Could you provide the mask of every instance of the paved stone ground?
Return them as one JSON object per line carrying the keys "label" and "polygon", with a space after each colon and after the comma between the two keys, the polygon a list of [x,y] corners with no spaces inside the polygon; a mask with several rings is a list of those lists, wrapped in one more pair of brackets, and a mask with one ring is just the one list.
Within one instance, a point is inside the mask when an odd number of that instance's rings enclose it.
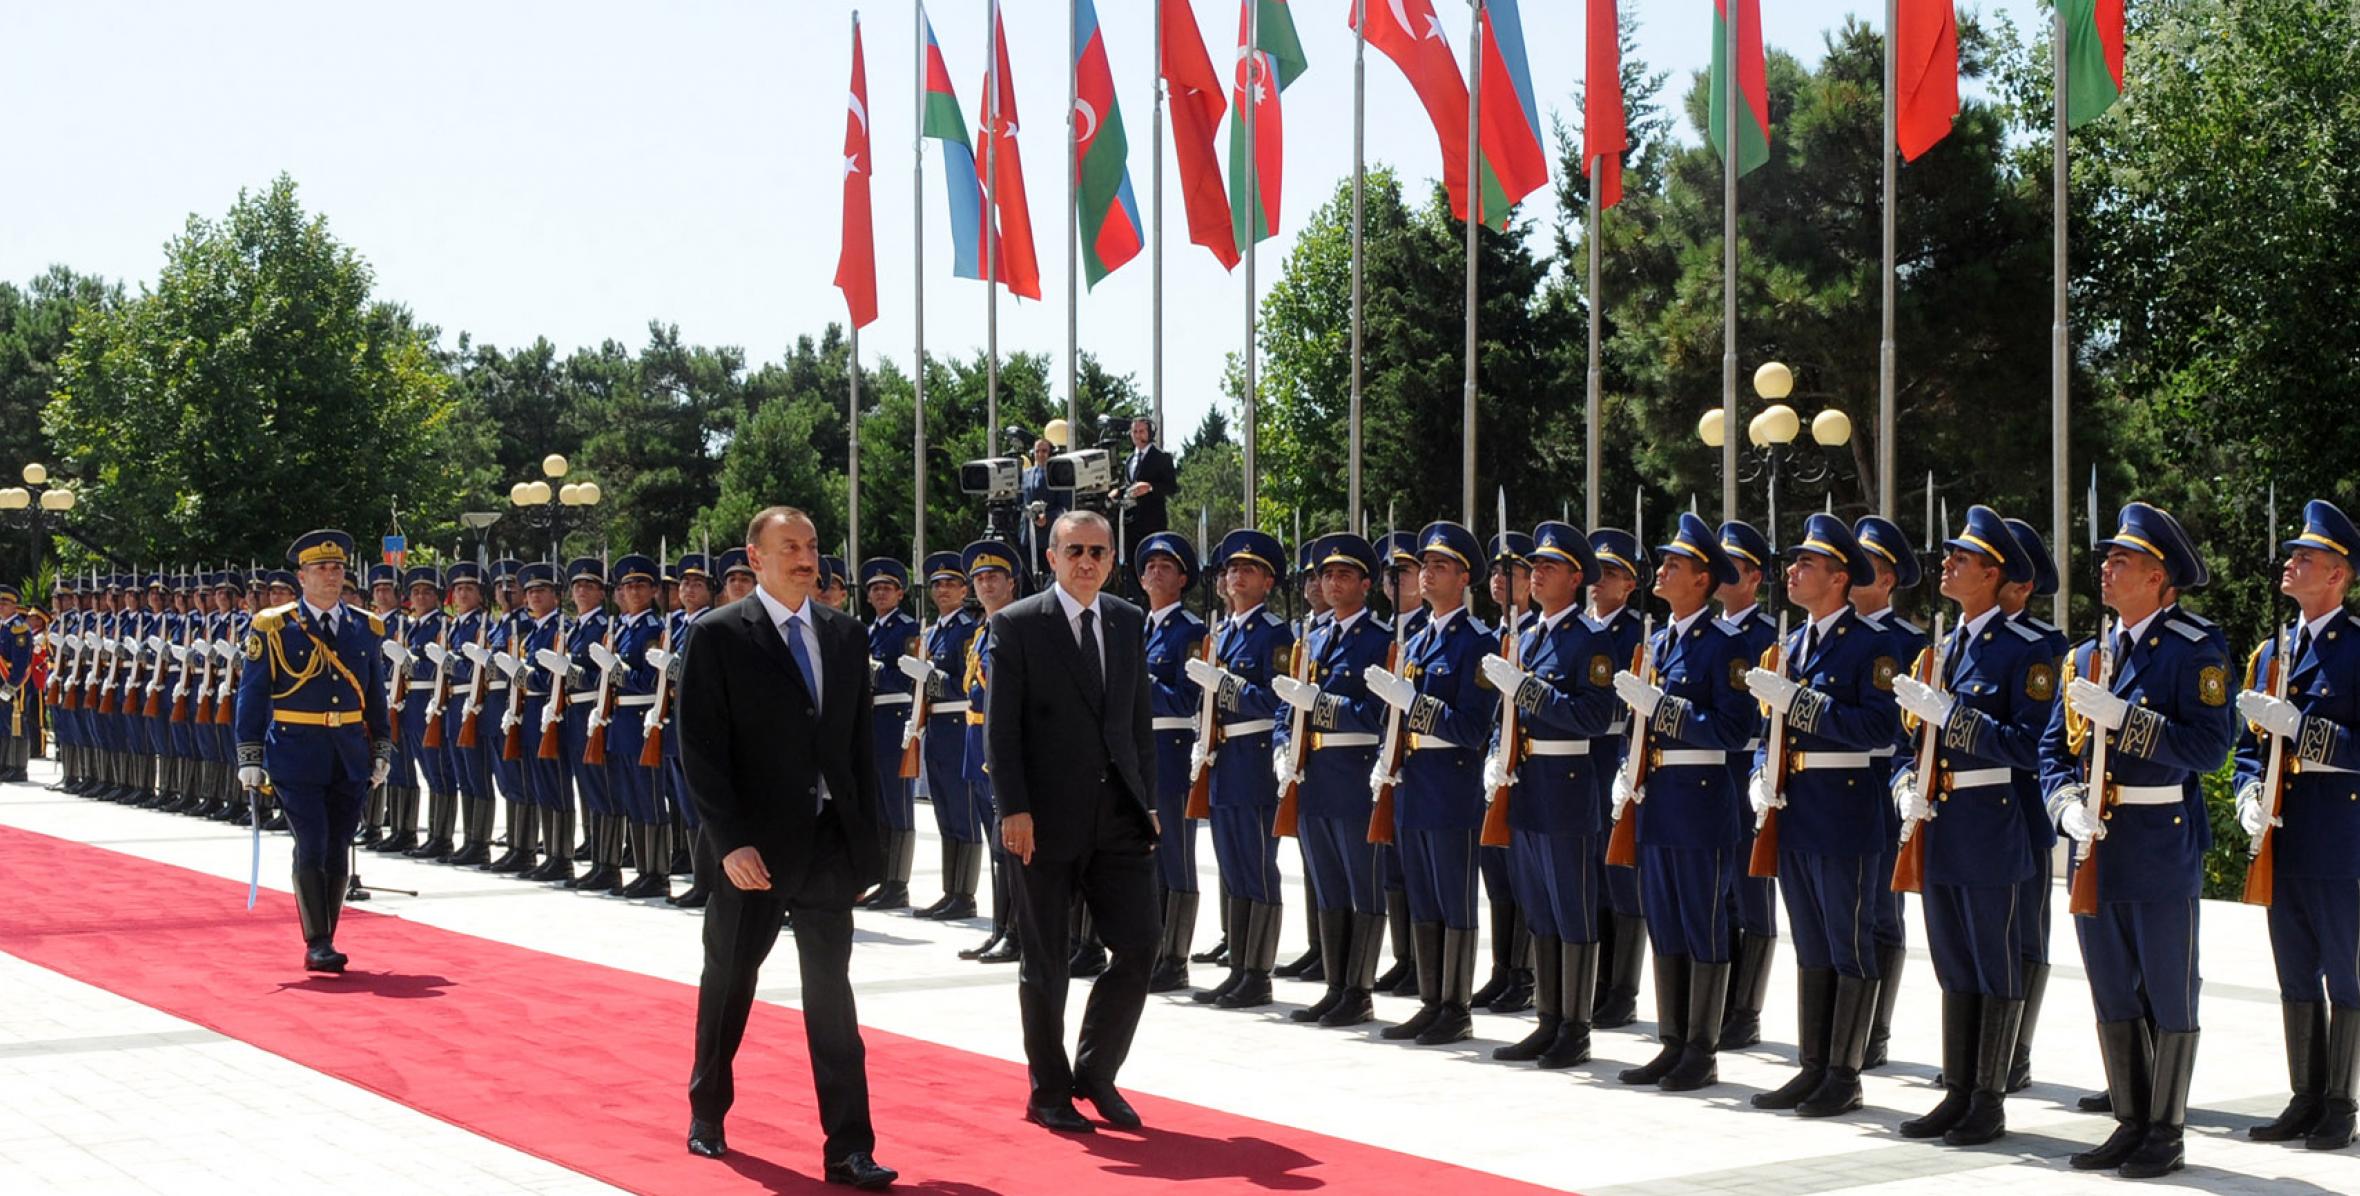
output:
{"label": "paved stone ground", "polygon": [[[1791,1067],[1792,971],[1783,952],[1764,1021],[1772,1042],[1723,1056],[1720,1087],[1686,1096],[1621,1088],[1612,1073],[1653,1055],[1648,1024],[1596,1034],[1593,1063],[1553,1075],[1489,1061],[1489,1048],[1524,1035],[1530,1018],[1479,1014],[1476,1040],[1450,1048],[1411,1048],[1378,1040],[1375,1027],[1329,1032],[1289,1024],[1284,1012],[1317,998],[1317,987],[1280,981],[1280,1006],[1229,1013],[1166,997],[1150,1002],[1124,1086],[1583,1193],[1873,1193],[2101,1191],[2124,1180],[2069,1171],[2063,1157],[2102,1138],[2112,1123],[2071,1109],[2073,1099],[2101,1083],[2085,989],[2061,899],[2055,911],[2059,955],[2035,1055],[2035,1088],[2009,1100],[2011,1135],[1989,1148],[1959,1151],[1897,1138],[1895,1124],[1932,1106],[1938,996],[1918,926],[1895,1031],[1894,1064],[1869,1078],[1867,1109],[1848,1117],[1812,1122],[1746,1108],[1746,1097],[1781,1083]],[[259,1191],[326,1182],[357,1192],[591,1192],[606,1186],[198,1027],[0,953],[0,1193]],[[2167,1182],[2216,1193],[2360,1193],[2360,1149],[2323,1154],[2245,1141],[2243,1129],[2276,1113],[2286,1087],[2276,1002],[2261,910],[2207,902],[2202,920],[2205,1036],[2194,1087],[2189,1170]],[[364,854],[364,878],[421,892],[417,898],[381,894],[370,910],[690,984],[699,966],[698,915]],[[853,968],[863,1021],[875,1027],[997,1057],[1018,1059],[1013,969],[959,962],[953,951],[981,938],[983,922],[942,926],[898,914],[861,914]],[[0,786],[0,822],[242,881],[249,852],[244,831],[14,786]],[[774,968],[761,996],[791,1006],[798,997],[792,967]],[[930,831],[913,886],[923,903],[939,891]],[[265,837],[264,883],[287,874],[288,840]],[[882,1125],[880,1155],[890,1164],[892,1140],[926,1127]],[[974,1094],[1006,1103],[1015,1134],[1022,1092]],[[1407,1017],[1415,1002],[1383,998],[1380,1017]],[[1300,951],[1300,917],[1292,917],[1284,958]],[[361,935],[339,945],[365,962],[368,941]],[[305,1131],[290,1136],[281,1116],[293,1110]],[[1213,884],[1209,850],[1200,850],[1208,892]],[[1199,945],[1215,934],[1208,909]],[[289,965],[300,948],[289,926]]]}

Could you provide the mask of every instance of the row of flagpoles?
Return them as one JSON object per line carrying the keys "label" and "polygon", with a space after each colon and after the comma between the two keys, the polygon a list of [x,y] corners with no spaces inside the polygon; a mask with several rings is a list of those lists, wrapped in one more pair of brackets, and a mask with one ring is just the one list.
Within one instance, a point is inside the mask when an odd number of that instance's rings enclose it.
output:
{"label": "row of flagpoles", "polygon": [[[1143,221],[1128,169],[1129,141],[1094,0],[1068,0],[1067,393],[1069,427],[1079,428],[1078,319],[1081,292],[1147,252],[1155,275],[1150,387],[1159,429],[1162,424],[1164,134],[1168,123],[1190,240],[1244,276],[1243,419],[1244,508],[1250,521],[1256,508],[1258,411],[1256,246],[1280,229],[1284,158],[1283,92],[1309,69],[1288,0],[1240,0],[1236,68],[1226,89],[1211,62],[1191,0],[1157,0],[1150,212]],[[1355,35],[1349,515],[1360,522],[1365,48],[1373,46],[1401,70],[1433,124],[1452,212],[1467,225],[1461,515],[1472,526],[1475,512],[1479,282],[1476,226],[1505,230],[1515,205],[1550,181],[1518,0],[1471,0],[1470,56],[1463,73],[1432,0],[1338,0]],[[924,145],[938,145],[950,219],[954,276],[986,282],[987,426],[998,436],[998,291],[1038,300],[1043,294],[1017,140],[1020,126],[999,0],[988,0],[980,159],[922,0],[913,0],[917,121],[913,170],[917,360],[924,356]],[[1889,517],[1894,509],[1896,195],[1899,162],[1918,158],[1946,136],[1959,109],[1956,22],[1951,0],[1886,0],[1881,329],[1879,353],[1878,506]],[[2069,375],[2068,131],[2111,108],[2124,86],[2125,0],[2059,0],[2055,16],[2053,440],[2053,537],[2064,576]],[[1712,0],[1716,29],[1708,136],[1724,164],[1724,428],[1736,430],[1740,178],[1770,162],[1771,126],[1760,0]],[[1621,163],[1628,146],[1616,0],[1587,0],[1582,153],[1589,186],[1586,521],[1599,523],[1602,293],[1599,221],[1621,198]],[[843,157],[843,238],[835,282],[846,297],[852,329],[848,552],[859,558],[859,330],[877,317],[868,89],[857,12]],[[924,369],[913,369],[917,388],[915,559],[925,554]],[[1723,439],[1724,519],[1737,519],[1737,436]],[[1228,119],[1227,179],[1215,137]]]}

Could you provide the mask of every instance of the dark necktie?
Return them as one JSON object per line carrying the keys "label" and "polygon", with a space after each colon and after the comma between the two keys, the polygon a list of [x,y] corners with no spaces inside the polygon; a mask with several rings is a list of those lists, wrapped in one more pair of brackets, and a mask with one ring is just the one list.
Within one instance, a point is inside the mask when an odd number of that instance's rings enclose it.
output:
{"label": "dark necktie", "polygon": [[784,633],[791,656],[808,693],[812,695],[816,707],[819,697],[817,675],[809,656],[802,632],[802,615],[790,615],[785,624]]}
{"label": "dark necktie", "polygon": [[1084,671],[1094,693],[1103,692],[1104,686],[1103,664],[1094,628],[1095,614],[1093,609],[1085,608],[1079,614],[1078,646],[1084,662]]}
{"label": "dark necktie", "polygon": [[1812,623],[1807,626],[1803,647],[1798,664],[1806,667],[1813,658],[1818,645],[1819,627],[1817,623]]}

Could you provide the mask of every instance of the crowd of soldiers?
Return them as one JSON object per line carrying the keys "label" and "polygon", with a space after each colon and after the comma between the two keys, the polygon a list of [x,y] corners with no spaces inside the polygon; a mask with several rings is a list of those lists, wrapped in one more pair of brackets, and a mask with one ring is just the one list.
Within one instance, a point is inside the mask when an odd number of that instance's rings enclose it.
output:
{"label": "crowd of soldiers", "polygon": [[[2346,612],[2360,533],[2331,503],[2312,502],[2279,582],[2302,614],[2235,669],[2224,632],[2180,603],[2210,580],[2201,556],[2168,512],[2133,502],[2100,548],[2101,633],[2076,644],[2029,609],[2058,586],[2051,555],[2034,528],[1981,505],[1923,557],[1891,520],[1814,515],[1782,554],[1754,527],[1684,515],[1668,544],[1553,521],[1483,540],[1452,521],[1384,537],[1324,534],[1289,551],[1266,531],[1235,530],[1205,554],[1177,533],[1145,534],[1128,561],[1148,618],[1164,934],[1151,987],[1186,990],[1194,963],[1222,970],[1193,1000],[1227,1010],[1271,1005],[1276,979],[1323,986],[1292,1020],[1332,1028],[1371,1022],[1378,993],[1416,997],[1417,1012],[1381,1037],[1435,1046],[1469,1038],[1475,1009],[1536,1015],[1533,1030],[1492,1057],[1557,1070],[1588,1060],[1593,1031],[1632,1025],[1649,955],[1659,1053],[1619,1082],[1685,1092],[1717,1083],[1717,1052],[1756,1043],[1776,944],[1791,939],[1797,978],[1796,1073],[1751,1104],[1821,1118],[1861,1107],[1861,1073],[1884,1064],[1906,956],[1902,901],[1917,893],[1940,998],[1942,1099],[1899,1133],[1969,1147],[2005,1133],[2004,1097],[2025,1087],[2050,967],[2050,905],[2062,853],[2107,1087],[2082,1103],[2118,1124],[2072,1166],[2148,1178],[2179,1169],[2197,1040],[2199,894],[2212,831],[2200,779],[2236,758],[2238,823],[2253,842],[2279,975],[2293,1101],[2251,1136],[2335,1150],[2352,1141],[2360,1044],[2360,636]],[[694,908],[713,882],[667,725],[667,688],[701,613],[752,592],[754,575],[739,550],[707,557],[375,570],[352,598],[380,639],[395,746],[361,832],[367,848]],[[887,874],[861,905],[947,921],[977,917],[983,877],[992,877],[991,934],[961,957],[1003,963],[1019,957],[983,746],[992,659],[988,620],[1026,585],[1027,556],[998,540],[920,561],[827,562],[825,600],[842,607],[855,580],[868,609]],[[68,791],[205,817],[247,817],[228,708],[249,623],[288,609],[295,578],[274,572],[60,583],[48,690]],[[919,796],[936,820],[943,893],[921,908],[910,891]],[[1288,963],[1279,851],[1297,839],[1308,951]],[[1199,828],[1209,828],[1218,876],[1218,944],[1197,953]],[[1931,633],[1893,607],[1938,568]],[[1105,966],[1077,912],[1075,973]],[[1494,623],[1474,613],[1476,583],[1486,582]],[[906,610],[915,579],[931,617]]]}

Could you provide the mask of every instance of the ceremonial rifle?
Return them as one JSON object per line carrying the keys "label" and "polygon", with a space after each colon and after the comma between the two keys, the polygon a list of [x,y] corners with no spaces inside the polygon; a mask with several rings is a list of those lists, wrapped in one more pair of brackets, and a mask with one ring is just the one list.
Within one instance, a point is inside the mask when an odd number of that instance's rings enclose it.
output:
{"label": "ceremonial rifle", "polygon": [[444,744],[441,715],[446,704],[448,692],[447,677],[450,659],[449,640],[451,620],[447,612],[438,610],[433,613],[440,621],[433,649],[429,654],[435,661],[435,674],[424,714],[421,747],[427,749],[441,748]]}
{"label": "ceremonial rifle", "polygon": [[[1480,833],[1480,844],[1489,847],[1508,847],[1513,840],[1509,817],[1510,802],[1522,756],[1521,729],[1513,694],[1502,694],[1499,747],[1502,780],[1488,796],[1489,803]],[[1521,667],[1519,628],[1521,605],[1515,597],[1513,563],[1505,563],[1506,536],[1508,531],[1505,491],[1501,486],[1497,499],[1497,522],[1503,555],[1500,561],[1506,576],[1502,656],[1510,665]]]}
{"label": "ceremonial rifle", "polygon": [[[1770,709],[1768,713],[1767,748],[1765,759],[1765,777],[1772,799],[1759,818],[1748,864],[1748,876],[1754,878],[1775,878],[1778,873],[1779,822],[1787,776],[1789,733],[1783,712]],[[1790,619],[1789,612],[1781,609],[1777,637],[1770,651],[1766,666],[1790,681],[1792,662],[1786,646]]]}
{"label": "ceremonial rifle", "polygon": [[[1633,710],[1625,755],[1620,772],[1624,784],[1632,796],[1621,817],[1614,821],[1604,861],[1610,866],[1637,867],[1636,836],[1637,807],[1642,803],[1647,774],[1648,732],[1645,719]],[[1632,670],[1636,677],[1653,684],[1655,667],[1653,652],[1653,617],[1651,613],[1644,619],[1641,643],[1634,650]]]}
{"label": "ceremonial rifle", "polygon": [[[1183,818],[1192,820],[1208,818],[1210,814],[1209,791],[1212,765],[1220,743],[1216,688],[1200,687],[1200,706],[1197,718],[1197,748],[1192,752],[1189,790],[1184,801]],[[1209,527],[1205,511],[1200,507],[1198,553],[1201,564],[1200,575],[1208,590],[1218,592],[1211,582],[1216,569],[1210,558]],[[1201,649],[1202,659],[1209,664],[1218,664],[1216,647],[1224,618],[1214,610],[1215,599],[1208,599],[1206,608],[1208,630]]]}
{"label": "ceremonial rifle", "polygon": [[[1403,733],[1401,712],[1388,702],[1377,768],[1373,781],[1373,805],[1366,838],[1370,843],[1391,844],[1395,841],[1396,793],[1406,745]],[[1394,638],[1387,657],[1387,671],[1398,678],[1401,674],[1405,655],[1406,621],[1415,607],[1402,596],[1403,585],[1394,586]],[[1388,503],[1387,553],[1398,531],[1393,505]],[[1390,579],[1392,563],[1389,555],[1379,564]]]}
{"label": "ceremonial rifle", "polygon": [[[565,616],[560,609],[556,614],[552,648],[542,650],[553,652],[559,664],[546,668],[551,677],[551,686],[542,716],[541,733],[536,753],[537,759],[559,760],[558,729],[561,725],[566,704],[566,685],[570,676],[571,664],[566,644]],[[556,551],[553,543],[550,559],[554,571],[556,567]]]}
{"label": "ceremonial rifle", "polygon": [[[2260,799],[2268,816],[2261,829],[2251,840],[2248,868],[2242,899],[2246,903],[2267,906],[2272,904],[2274,893],[2275,835],[2284,799],[2286,738],[2264,731],[2269,738],[2267,763]],[[2279,640],[2271,665],[2268,684],[2273,698],[2284,700],[2293,664],[2287,660],[2294,632],[2290,626],[2286,637]]]}
{"label": "ceremonial rifle", "polygon": [[[1916,778],[1919,790],[1927,804],[1927,812],[1922,818],[1913,818],[1905,822],[1900,832],[1900,846],[1889,887],[1893,892],[1914,893],[1923,892],[1925,844],[1924,824],[1933,817],[1932,801],[1937,788],[1935,772],[1942,727],[1928,720],[1922,725],[1916,765]],[[1945,684],[1943,639],[1945,634],[1944,615],[1938,611],[1931,640],[1920,666],[1920,680],[1939,692]]]}
{"label": "ceremonial rifle", "polygon": [[[670,613],[662,613],[663,633],[660,647],[666,657],[666,667],[656,671],[656,691],[645,723],[642,749],[639,760],[641,767],[655,768],[661,766],[663,726],[668,710],[670,664],[674,641],[674,626]],[[659,574],[668,560],[668,536],[660,539],[659,556]],[[685,606],[681,614],[685,620]]]}
{"label": "ceremonial rifle", "polygon": [[[2093,720],[2089,724],[2092,739],[2083,800],[2093,837],[2078,846],[2077,857],[2079,861],[2070,890],[2070,911],[2074,916],[2093,917],[2098,913],[2098,881],[2095,831],[2102,825],[2106,787],[2108,742],[2106,729]],[[2098,663],[2097,685],[2110,691],[2115,663],[2112,645],[2115,633],[2112,620],[2103,620],[2099,641],[2094,650]]]}

